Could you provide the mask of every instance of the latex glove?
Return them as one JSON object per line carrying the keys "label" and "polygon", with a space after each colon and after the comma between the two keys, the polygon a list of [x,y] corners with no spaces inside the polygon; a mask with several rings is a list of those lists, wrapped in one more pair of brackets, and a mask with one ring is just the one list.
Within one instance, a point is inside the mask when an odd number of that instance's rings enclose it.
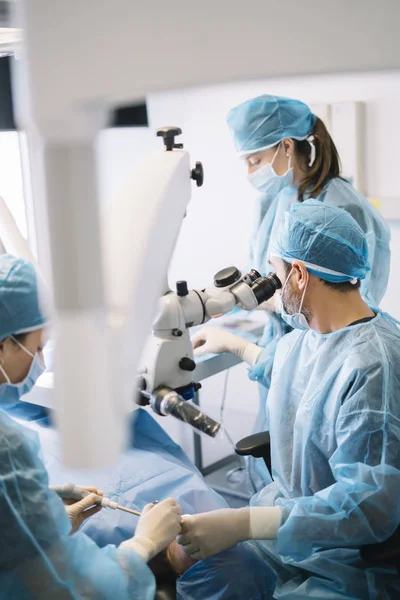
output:
{"label": "latex glove", "polygon": [[260,347],[238,336],[215,327],[205,327],[195,333],[191,340],[194,350],[194,356],[200,356],[206,354],[218,354],[228,352],[236,355],[251,366],[255,364],[262,350]]}
{"label": "latex glove", "polygon": [[181,530],[181,508],[173,498],[169,498],[159,503],[146,505],[143,510],[136,527],[135,535],[132,539],[122,543],[118,548],[125,549],[131,549],[136,552],[147,562],[163,550],[174,540]]}
{"label": "latex glove", "polygon": [[235,545],[242,541],[250,539],[250,511],[249,507],[238,509],[222,509],[195,515],[184,515],[182,518],[182,534],[177,537],[177,542],[182,545],[184,552],[194,559],[203,559],[209,557]]}
{"label": "latex glove", "polygon": [[203,559],[218,553],[242,541],[253,539],[262,540],[270,540],[276,538],[282,519],[282,511],[280,507],[245,507],[240,509],[223,509],[196,515],[183,515],[182,520],[182,533],[177,538],[177,542],[182,545],[184,551],[193,559]]}
{"label": "latex glove", "polygon": [[93,493],[80,500],[72,499],[63,499],[66,511],[70,519],[72,527],[70,534],[72,534],[78,530],[81,525],[86,519],[100,511],[103,507],[99,506],[95,506],[96,496],[103,496],[103,492],[94,487],[78,486],[85,490]]}

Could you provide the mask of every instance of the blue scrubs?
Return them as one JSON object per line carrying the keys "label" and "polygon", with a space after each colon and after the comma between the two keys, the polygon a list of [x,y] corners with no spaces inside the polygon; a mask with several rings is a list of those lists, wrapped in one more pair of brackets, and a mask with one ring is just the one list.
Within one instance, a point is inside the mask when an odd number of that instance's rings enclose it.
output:
{"label": "blue scrubs", "polygon": [[[132,440],[129,448],[112,470],[74,472],[62,466],[60,459],[59,438],[44,410],[36,406],[21,402],[9,413],[38,434],[45,466],[48,471],[50,484],[58,484],[69,481],[83,485],[93,485],[102,490],[107,497],[123,505],[140,511],[145,504],[171,496],[177,499],[184,513],[202,512],[227,507],[225,500],[211,489],[182,450],[144,409],[140,409],[135,413],[131,426]],[[196,563],[177,580],[177,598],[184,600],[271,600],[276,580],[275,574],[249,543],[243,543],[218,555]],[[104,509],[83,523],[80,531],[102,548],[110,544],[117,545],[133,536],[138,517],[116,510]]]}
{"label": "blue scrubs", "polygon": [[256,542],[266,560],[278,573],[277,598],[291,600],[308,598],[357,599],[400,598],[400,578],[395,568],[375,568],[362,562],[359,549],[363,545],[379,543],[390,537],[400,523],[400,331],[390,318],[379,312],[377,316],[368,322],[356,324],[328,334],[320,334],[312,330],[296,330],[284,337],[278,345],[267,404],[271,440],[272,480],[251,500],[252,506],[280,506],[283,511],[283,521],[275,542]]}
{"label": "blue scrubs", "polygon": [[[316,200],[345,209],[357,222],[366,235],[368,250],[368,257],[371,269],[361,286],[361,292],[371,303],[378,306],[386,291],[389,276],[390,262],[390,231],[386,223],[374,206],[349,183],[341,178],[332,178]],[[264,275],[270,270],[268,262],[272,244],[282,222],[284,213],[289,210],[291,205],[297,202],[297,188],[285,187],[275,198],[260,197],[259,211],[250,252],[250,265]],[[277,315],[270,315],[260,344],[264,349],[263,355],[264,365],[262,369],[257,366],[249,369],[249,378],[259,383],[259,410],[255,431],[269,430],[269,426],[266,405],[272,370],[277,343],[281,337],[290,331],[290,327]],[[249,461],[251,478],[259,491],[268,481],[268,474],[262,459],[251,458]]]}

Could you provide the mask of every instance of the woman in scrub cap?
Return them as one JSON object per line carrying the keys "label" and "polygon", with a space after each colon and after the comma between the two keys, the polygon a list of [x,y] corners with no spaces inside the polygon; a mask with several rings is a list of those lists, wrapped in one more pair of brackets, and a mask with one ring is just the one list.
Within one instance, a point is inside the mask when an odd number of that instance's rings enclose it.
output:
{"label": "woman in scrub cap", "polygon": [[[335,145],[322,120],[312,113],[309,107],[299,100],[270,95],[260,95],[231,109],[226,120],[232,135],[237,154],[245,165],[249,182],[260,194],[256,226],[250,249],[250,266],[265,276],[270,269],[268,262],[272,246],[284,214],[293,203],[301,203],[307,199],[315,199],[329,205],[346,209],[358,223],[366,236],[368,250],[368,258],[371,270],[363,281],[361,289],[363,296],[378,306],[387,288],[390,263],[390,231],[384,220],[370,202],[347,181],[341,177],[339,156]],[[270,350],[265,355],[266,364],[260,379],[259,371],[249,368],[249,377],[259,382],[260,406],[256,427],[257,432],[268,428],[265,412],[265,406],[276,345],[280,338],[292,329],[274,311],[277,307],[273,302],[264,307],[270,311],[268,321],[259,345]],[[250,474],[256,489],[261,489],[269,478],[262,459],[252,459],[250,463]]]}

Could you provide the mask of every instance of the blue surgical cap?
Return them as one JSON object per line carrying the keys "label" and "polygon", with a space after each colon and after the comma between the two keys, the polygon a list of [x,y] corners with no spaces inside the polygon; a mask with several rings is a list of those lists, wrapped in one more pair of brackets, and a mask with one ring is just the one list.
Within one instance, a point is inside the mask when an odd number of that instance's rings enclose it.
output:
{"label": "blue surgical cap", "polygon": [[367,243],[364,233],[358,224],[348,212],[342,209],[313,199],[292,205],[290,211],[285,213],[284,221],[277,234],[270,253],[277,256],[290,263],[297,259],[303,261],[309,272],[324,280],[336,283],[350,281],[354,283],[365,278],[369,269]]}
{"label": "blue surgical cap", "polygon": [[227,117],[227,122],[233,136],[236,150],[240,157],[273,147],[283,139],[288,138],[304,140],[312,133],[317,117],[312,113],[307,105],[300,101],[282,97],[267,95],[262,95],[245,102],[231,109]]}
{"label": "blue surgical cap", "polygon": [[36,330],[41,328],[45,324],[46,320],[39,306],[39,297],[36,273],[32,264],[24,260],[16,258],[10,255],[5,254],[0,256],[0,340],[4,339],[9,336]]}

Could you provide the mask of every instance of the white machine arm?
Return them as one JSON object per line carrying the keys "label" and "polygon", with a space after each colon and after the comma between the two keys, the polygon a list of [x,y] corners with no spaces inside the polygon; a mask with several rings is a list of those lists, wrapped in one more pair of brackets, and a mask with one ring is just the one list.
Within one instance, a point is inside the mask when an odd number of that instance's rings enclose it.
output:
{"label": "white machine arm", "polygon": [[[139,404],[145,405],[150,403],[153,409],[160,414],[167,414],[168,410],[162,404],[166,395],[170,397],[172,391],[179,395],[184,400],[191,400],[201,385],[196,381],[196,366],[188,328],[206,323],[212,318],[228,313],[237,305],[246,310],[253,310],[260,304],[270,298],[281,285],[279,278],[273,273],[264,278],[254,269],[244,276],[234,267],[229,267],[217,273],[214,278],[214,285],[202,290],[188,290],[185,280],[177,282],[176,293],[169,291],[160,299],[158,315],[153,324],[153,335],[148,341],[143,358],[143,366],[139,380],[140,396],[138,400]],[[182,414],[174,415],[194,425],[191,421],[192,416],[197,418],[193,408],[192,413],[182,418]],[[211,435],[214,431],[203,418],[202,424],[206,424],[205,432]],[[181,413],[185,406],[181,403]]]}
{"label": "white machine arm", "polygon": [[[165,279],[177,236],[191,196],[191,179],[202,185],[202,168],[200,162],[191,170],[189,153],[174,144],[174,137],[182,132],[177,128],[166,128],[158,132],[164,139],[165,149],[146,158],[137,166],[101,221],[97,215],[96,196],[90,186],[76,184],[73,206],[59,192],[60,200],[57,206],[49,206],[49,215],[53,228],[51,242],[56,311],[55,386],[54,403],[65,463],[72,468],[99,467],[113,463],[124,447],[126,436],[125,426],[127,413],[133,410],[132,400],[136,387],[136,369],[142,349],[138,341],[146,339],[154,316],[158,297],[165,289]],[[87,172],[94,169],[90,145],[83,148],[79,142],[70,146],[67,142],[63,148],[49,146],[47,153],[64,174],[73,165],[79,168],[80,182],[86,181]],[[143,283],[145,283],[147,301],[143,303]]]}

